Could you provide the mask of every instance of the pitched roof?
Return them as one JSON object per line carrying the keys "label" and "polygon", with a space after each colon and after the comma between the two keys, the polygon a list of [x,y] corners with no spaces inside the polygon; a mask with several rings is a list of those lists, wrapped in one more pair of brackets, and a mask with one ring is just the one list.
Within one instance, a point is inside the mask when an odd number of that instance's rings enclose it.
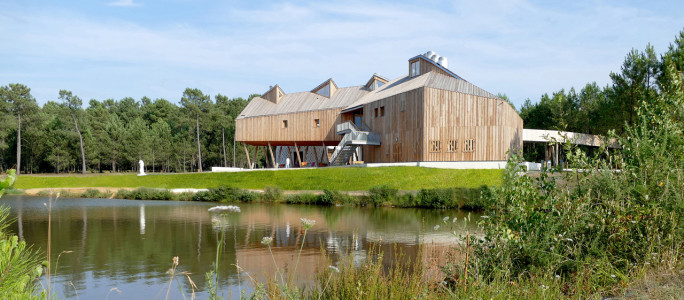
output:
{"label": "pitched roof", "polygon": [[482,89],[462,79],[444,75],[434,72],[429,72],[415,77],[405,76],[392,80],[376,90],[370,92],[349,106],[349,108],[353,108],[398,94],[422,87],[428,87],[485,97],[498,99],[497,96]]}
{"label": "pitched roof", "polygon": [[347,87],[338,89],[336,93],[330,98],[311,92],[304,92],[292,93],[284,95],[277,104],[260,97],[253,98],[237,118],[239,119],[249,117],[261,116],[310,111],[338,108],[345,108],[369,92],[362,86],[355,86],[353,87]]}

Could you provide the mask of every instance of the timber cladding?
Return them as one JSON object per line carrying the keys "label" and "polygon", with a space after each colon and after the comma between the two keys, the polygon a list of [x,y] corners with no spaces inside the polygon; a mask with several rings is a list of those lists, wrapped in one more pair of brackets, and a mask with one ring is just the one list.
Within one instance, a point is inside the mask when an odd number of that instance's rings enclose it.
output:
{"label": "timber cladding", "polygon": [[[380,146],[363,146],[363,160],[369,162],[403,162],[420,161],[423,154],[423,133],[422,129],[423,123],[423,88],[419,88],[366,104],[363,109],[364,121],[372,131],[380,133],[382,137],[382,142]],[[384,110],[384,116],[379,112]],[[379,113],[375,116],[376,108]]]}
{"label": "timber cladding", "polygon": [[324,142],[331,146],[337,145],[343,136],[336,134],[336,125],[340,123],[341,118],[340,113],[342,109],[338,108],[336,109],[321,110],[263,116],[242,118],[236,120],[236,141],[246,143],[252,145],[267,145],[269,141],[272,146],[292,146],[295,142],[301,146],[320,146]]}
{"label": "timber cladding", "polygon": [[430,150],[431,143],[438,142],[442,147],[437,151],[424,151],[421,161],[494,161],[507,160],[509,156],[508,151],[514,152],[522,149],[522,131],[523,123],[522,119],[513,108],[506,101],[456,92],[425,87],[424,92],[424,123],[422,127],[424,138],[422,142],[423,148]]}
{"label": "timber cladding", "polygon": [[[382,144],[378,146],[363,146],[363,159],[368,162],[456,161],[499,161],[508,159],[508,150],[516,151],[522,148],[522,120],[512,107],[502,100],[431,88],[423,87],[369,103],[364,106],[364,120],[370,129],[382,134]],[[375,117],[375,110],[386,112]]]}

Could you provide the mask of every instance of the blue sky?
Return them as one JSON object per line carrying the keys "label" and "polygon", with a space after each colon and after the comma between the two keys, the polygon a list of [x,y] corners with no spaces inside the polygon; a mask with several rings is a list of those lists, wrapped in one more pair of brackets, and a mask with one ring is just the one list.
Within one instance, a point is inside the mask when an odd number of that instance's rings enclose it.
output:
{"label": "blue sky", "polygon": [[186,87],[198,88],[211,95],[221,94],[233,97],[265,92],[271,85],[279,84],[286,93],[310,90],[331,76],[339,86],[363,85],[375,72],[391,79],[408,74],[408,58],[430,50],[448,58],[450,69],[467,80],[493,93],[507,93],[518,107],[527,98],[537,101],[543,93],[571,87],[581,88],[588,82],[596,81],[601,86],[608,84],[610,71],[618,72],[626,54],[632,48],[643,50],[649,41],[661,54],[684,27],[684,1],[556,1],[442,1],[378,1],[229,1],[175,0],[160,1],[140,0],[26,1],[2,0],[0,4],[0,85],[17,82],[28,85],[39,103],[56,100],[60,89],[69,89],[84,100],[132,97],[164,98],[176,102]]}

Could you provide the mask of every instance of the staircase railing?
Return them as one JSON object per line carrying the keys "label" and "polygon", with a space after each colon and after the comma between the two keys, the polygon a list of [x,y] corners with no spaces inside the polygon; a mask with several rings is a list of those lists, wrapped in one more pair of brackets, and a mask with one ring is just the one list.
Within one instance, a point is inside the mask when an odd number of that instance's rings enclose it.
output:
{"label": "staircase railing", "polygon": [[330,164],[333,165],[339,156],[346,147],[352,145],[379,145],[381,142],[381,135],[377,133],[368,131],[360,131],[357,126],[351,122],[344,122],[336,126],[337,132],[339,134],[344,134],[343,139],[339,142],[329,160]]}
{"label": "staircase railing", "polygon": [[351,135],[346,133],[340,142],[337,146],[336,146],[334,151],[329,160],[331,166],[332,165],[333,165],[341,152],[347,145],[347,144],[351,143],[352,139]]}

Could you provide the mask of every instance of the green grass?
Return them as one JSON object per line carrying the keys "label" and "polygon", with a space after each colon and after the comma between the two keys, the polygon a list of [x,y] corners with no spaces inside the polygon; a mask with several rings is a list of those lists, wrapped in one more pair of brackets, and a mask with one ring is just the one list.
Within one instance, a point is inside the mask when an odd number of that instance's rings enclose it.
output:
{"label": "green grass", "polygon": [[500,186],[503,170],[461,170],[412,167],[384,167],[380,168],[333,168],[225,173],[169,174],[139,177],[134,174],[73,175],[57,176],[21,175],[13,186],[18,189],[46,188],[93,187],[142,187],[171,189],[176,188],[208,188],[224,186],[246,189],[263,189],[267,187],[278,187],[284,190],[333,190],[348,191],[367,190],[372,187],[382,185],[401,190],[413,190],[454,187],[477,188],[483,185],[492,186]]}

